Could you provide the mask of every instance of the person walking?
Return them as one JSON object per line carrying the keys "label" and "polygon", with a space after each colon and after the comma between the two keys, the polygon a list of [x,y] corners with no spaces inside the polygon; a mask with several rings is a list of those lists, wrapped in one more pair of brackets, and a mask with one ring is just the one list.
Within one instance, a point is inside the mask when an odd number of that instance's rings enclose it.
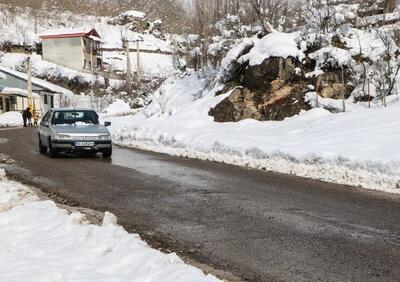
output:
{"label": "person walking", "polygon": [[31,124],[32,115],[30,107],[27,108],[27,109],[22,112],[22,115],[24,126],[25,127],[29,126],[27,124],[28,120]]}

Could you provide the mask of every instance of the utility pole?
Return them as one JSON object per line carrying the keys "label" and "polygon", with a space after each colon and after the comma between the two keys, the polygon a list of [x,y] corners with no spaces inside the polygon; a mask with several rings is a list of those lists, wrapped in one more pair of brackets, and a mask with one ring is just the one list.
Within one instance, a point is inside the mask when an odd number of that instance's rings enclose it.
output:
{"label": "utility pole", "polygon": [[368,86],[368,108],[372,107],[371,106],[371,102],[370,87],[370,81],[369,76],[367,80]]}
{"label": "utility pole", "polygon": [[33,108],[32,93],[32,65],[31,58],[32,57],[28,56],[27,61],[28,64],[27,69],[27,84],[28,100],[28,104],[33,114],[34,110]]}
{"label": "utility pole", "polygon": [[144,41],[142,37],[138,37],[136,40],[137,58],[137,66],[136,70],[137,80],[137,85],[140,86],[141,84],[141,70],[140,53],[140,42],[143,41]]}
{"label": "utility pole", "polygon": [[342,98],[342,102],[343,112],[347,111],[346,110],[345,97],[345,90],[343,90],[346,89],[344,75],[344,69],[342,65],[341,69],[342,73],[342,84],[344,89],[343,89]]}
{"label": "utility pole", "polygon": [[131,64],[130,57],[129,42],[130,41],[126,40],[124,42],[126,50],[126,58],[127,62],[126,69],[126,80],[127,88],[130,93],[131,90],[132,81],[131,74]]}
{"label": "utility pole", "polygon": [[315,107],[318,108],[319,108],[319,95],[320,81],[320,77],[318,76],[317,80],[316,87],[315,91],[316,95]]}

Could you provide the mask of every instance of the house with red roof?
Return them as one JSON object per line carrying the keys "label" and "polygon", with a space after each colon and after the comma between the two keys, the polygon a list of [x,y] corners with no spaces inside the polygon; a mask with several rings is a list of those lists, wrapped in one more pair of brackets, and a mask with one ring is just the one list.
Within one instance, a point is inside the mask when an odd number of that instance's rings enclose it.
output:
{"label": "house with red roof", "polygon": [[43,59],[50,62],[78,71],[87,70],[92,70],[101,69],[102,63],[102,55],[100,50],[101,44],[101,40],[100,36],[94,28],[90,30],[82,28],[76,29],[60,29],[47,31],[39,36],[42,42],[42,51]]}

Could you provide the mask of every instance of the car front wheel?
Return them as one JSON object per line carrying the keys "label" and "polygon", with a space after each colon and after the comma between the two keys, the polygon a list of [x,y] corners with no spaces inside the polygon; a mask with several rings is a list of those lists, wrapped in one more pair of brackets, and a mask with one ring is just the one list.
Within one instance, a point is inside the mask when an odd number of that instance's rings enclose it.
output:
{"label": "car front wheel", "polygon": [[44,143],[42,143],[40,135],[38,136],[39,150],[41,154],[45,154],[47,151],[47,147],[42,144]]}
{"label": "car front wheel", "polygon": [[48,145],[49,145],[48,149],[48,153],[51,158],[54,158],[58,156],[58,150],[55,148],[53,148],[51,140],[49,140]]}
{"label": "car front wheel", "polygon": [[103,158],[111,158],[112,154],[112,148],[104,150],[103,149],[102,154]]}

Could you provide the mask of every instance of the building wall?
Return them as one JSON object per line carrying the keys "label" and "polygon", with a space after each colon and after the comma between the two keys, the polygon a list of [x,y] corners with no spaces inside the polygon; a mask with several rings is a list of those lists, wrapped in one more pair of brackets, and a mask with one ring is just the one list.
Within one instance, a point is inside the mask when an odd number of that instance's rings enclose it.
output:
{"label": "building wall", "polygon": [[[32,91],[40,95],[41,97],[41,103],[40,100],[37,107],[38,111],[41,107],[42,114],[48,111],[51,107],[51,97],[52,95],[54,100],[54,106],[59,106],[59,101],[56,99],[60,99],[57,97],[53,97],[55,96],[59,96],[59,95],[48,92],[45,88],[40,87],[36,85],[32,85]],[[6,79],[2,79],[1,82],[2,85],[8,87],[14,88],[27,89],[27,81],[11,75],[4,73],[6,75]],[[48,96],[47,101],[49,102],[45,103],[45,95]]]}
{"label": "building wall", "polygon": [[[0,94],[1,99],[0,100],[1,103],[0,108],[0,113],[6,112],[7,107],[6,106],[7,101],[10,105],[12,99],[15,103],[9,106],[9,110],[12,111],[19,111],[21,112],[26,109],[29,105],[29,100],[28,98],[14,95],[8,95]],[[33,110],[39,112],[40,112],[41,103],[40,99],[34,98],[33,101]]]}
{"label": "building wall", "polygon": [[84,59],[86,62],[86,66],[84,63],[84,68],[87,69],[93,69],[91,70],[98,68],[97,59],[98,46],[96,49],[96,47],[97,43],[93,40],[88,38],[82,38],[84,52],[83,53]]}
{"label": "building wall", "polygon": [[52,62],[59,65],[79,71],[83,69],[84,60],[83,53],[82,38],[57,38],[53,39],[42,39],[43,59],[47,61]]}

